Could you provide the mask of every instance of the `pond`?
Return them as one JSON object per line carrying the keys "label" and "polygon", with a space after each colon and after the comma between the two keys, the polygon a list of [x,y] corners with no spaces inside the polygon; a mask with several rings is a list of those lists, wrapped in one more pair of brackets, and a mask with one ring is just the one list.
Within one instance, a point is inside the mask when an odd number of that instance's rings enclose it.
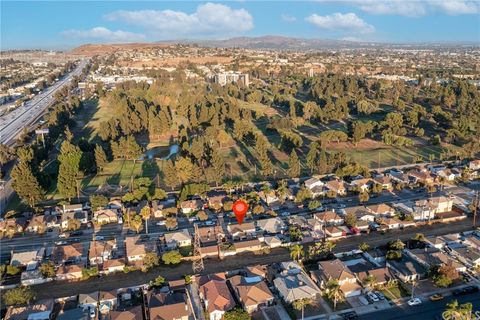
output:
{"label": "pond", "polygon": [[162,146],[154,147],[146,151],[145,154],[144,158],[147,159],[153,159],[155,158],[163,160],[167,160],[174,156],[174,155],[178,153],[179,149],[179,147],[177,144],[173,144],[168,147],[166,146]]}

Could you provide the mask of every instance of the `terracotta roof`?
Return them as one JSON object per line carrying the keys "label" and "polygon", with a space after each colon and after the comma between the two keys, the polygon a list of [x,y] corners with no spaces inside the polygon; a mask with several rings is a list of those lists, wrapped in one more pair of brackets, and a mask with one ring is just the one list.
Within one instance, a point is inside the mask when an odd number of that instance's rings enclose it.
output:
{"label": "terracotta roof", "polygon": [[149,292],[147,297],[148,301],[148,306],[150,315],[150,319],[163,320],[173,320],[190,316],[190,311],[188,305],[186,302],[186,298],[184,294],[176,293],[165,293],[161,292],[159,293]]}
{"label": "terracotta roof", "polygon": [[322,221],[340,220],[344,219],[336,213],[332,211],[324,211],[326,212],[315,213],[314,215],[315,219]]}
{"label": "terracotta roof", "polygon": [[274,299],[273,295],[266,284],[263,280],[258,282],[248,282],[247,279],[242,276],[237,275],[229,279],[236,292],[239,299],[245,306],[256,306],[260,304],[264,304]]}
{"label": "terracotta roof", "polygon": [[82,272],[82,267],[78,265],[73,264],[71,265],[66,265],[68,266],[63,265],[58,268],[56,272],[57,276],[59,274],[66,274]]}
{"label": "terracotta roof", "polygon": [[145,255],[147,251],[145,243],[140,242],[140,236],[134,236],[132,237],[126,237],[125,239],[126,253],[127,256],[130,256]]}
{"label": "terracotta roof", "polygon": [[376,204],[370,205],[366,207],[370,212],[377,214],[383,214],[387,212],[394,212],[394,209],[390,206],[384,203],[379,203],[381,204]]}
{"label": "terracotta roof", "polygon": [[220,311],[227,311],[232,309],[236,306],[233,298],[227,286],[226,281],[214,280],[210,280],[199,288],[199,289],[203,296],[203,299],[208,301],[207,311],[210,313],[217,310]]}
{"label": "terracotta roof", "polygon": [[103,263],[103,268],[104,270],[110,268],[122,266],[125,266],[125,262],[124,259],[108,259],[110,260],[105,260]]}
{"label": "terracotta roof", "polygon": [[134,320],[143,319],[143,315],[142,306],[139,305],[125,310],[110,311],[105,317],[106,320]]}
{"label": "terracotta roof", "polygon": [[335,279],[340,281],[342,280],[355,278],[355,277],[348,267],[339,259],[327,261],[320,261],[318,264],[320,269],[322,270],[326,280],[331,279]]}
{"label": "terracotta roof", "polygon": [[82,243],[73,243],[73,244],[54,247],[53,251],[52,252],[52,257],[55,262],[59,262],[66,261],[70,259],[81,257],[83,256],[83,253],[84,247]]}
{"label": "terracotta roof", "polygon": [[378,268],[366,271],[359,272],[357,275],[359,280],[362,282],[370,275],[374,277],[376,283],[384,283],[389,281],[390,280],[395,278],[393,274],[388,267],[384,267],[382,268]]}
{"label": "terracotta roof", "polygon": [[103,257],[104,253],[110,253],[116,245],[116,241],[114,238],[113,240],[105,241],[92,241],[90,245],[89,252],[89,259],[97,258],[99,257]]}

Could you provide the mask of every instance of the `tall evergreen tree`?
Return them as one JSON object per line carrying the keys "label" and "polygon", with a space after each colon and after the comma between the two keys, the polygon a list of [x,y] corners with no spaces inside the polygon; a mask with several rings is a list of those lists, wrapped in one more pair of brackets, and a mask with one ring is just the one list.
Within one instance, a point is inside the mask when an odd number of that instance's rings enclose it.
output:
{"label": "tall evergreen tree", "polygon": [[58,190],[62,196],[69,199],[69,200],[77,194],[78,183],[77,179],[79,178],[80,168],[80,162],[82,155],[82,153],[79,148],[71,143],[66,139],[61,146],[61,152],[58,158],[60,162],[59,172],[57,180],[57,186]]}
{"label": "tall evergreen tree", "polygon": [[44,192],[33,172],[32,168],[28,162],[19,162],[12,170],[11,174],[12,180],[12,187],[23,200],[28,202],[29,205],[33,208],[37,202],[43,198]]}
{"label": "tall evergreen tree", "polygon": [[326,174],[328,170],[328,162],[327,155],[324,148],[321,148],[319,156],[318,165],[318,169],[320,174]]}
{"label": "tall evergreen tree", "polygon": [[292,150],[292,151],[289,158],[288,169],[287,173],[290,178],[299,177],[301,172],[301,166],[299,160],[299,159],[295,150]]}
{"label": "tall evergreen tree", "polygon": [[103,170],[108,162],[107,159],[105,152],[101,145],[96,145],[95,148],[94,152],[96,165],[97,167],[97,171],[103,171]]}
{"label": "tall evergreen tree", "polygon": [[306,160],[306,164],[308,168],[309,168],[311,173],[317,168],[318,164],[318,144],[317,142],[313,142],[310,144],[310,148],[308,154],[307,152]]}
{"label": "tall evergreen tree", "polygon": [[214,170],[213,171],[216,186],[218,186],[218,182],[222,182],[221,181],[225,175],[225,164],[224,160],[217,151],[213,151],[211,162],[212,166]]}
{"label": "tall evergreen tree", "polygon": [[173,190],[179,183],[179,180],[176,171],[175,166],[172,160],[167,160],[165,165],[163,169],[164,179],[165,185],[169,187]]}

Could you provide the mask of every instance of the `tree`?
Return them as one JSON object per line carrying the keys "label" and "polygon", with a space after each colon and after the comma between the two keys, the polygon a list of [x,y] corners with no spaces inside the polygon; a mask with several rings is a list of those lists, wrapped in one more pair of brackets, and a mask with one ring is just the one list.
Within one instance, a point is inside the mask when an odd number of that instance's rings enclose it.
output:
{"label": "tree", "polygon": [[313,173],[313,171],[317,168],[318,164],[318,143],[316,142],[312,142],[309,147],[309,150],[306,157],[306,165],[309,170],[310,168],[310,172]]}
{"label": "tree", "polygon": [[360,248],[358,249],[364,252],[368,251],[370,249],[370,245],[364,242],[360,244],[359,244],[358,248]]}
{"label": "tree", "polygon": [[141,229],[142,225],[143,224],[142,219],[140,215],[134,215],[130,220],[130,222],[129,223],[131,228],[137,232],[135,233],[139,233],[140,229]]}
{"label": "tree", "polygon": [[369,288],[370,288],[374,286],[376,282],[376,278],[372,275],[368,275],[362,282],[363,285]]}
{"label": "tree", "polygon": [[184,157],[180,157],[175,163],[175,168],[176,174],[179,180],[183,183],[184,183],[188,182],[191,178],[193,174],[194,167],[193,164],[190,159]]}
{"label": "tree", "polygon": [[174,163],[170,160],[167,160],[163,169],[164,179],[166,186],[170,187],[172,191],[179,183],[179,179],[177,175]]}
{"label": "tree", "polygon": [[263,206],[259,204],[258,204],[254,206],[252,211],[253,213],[253,214],[257,215],[262,214],[266,211],[265,210]]}
{"label": "tree", "polygon": [[82,157],[82,153],[80,149],[67,140],[63,142],[58,159],[60,162],[59,172],[57,180],[57,187],[61,195],[69,200],[73,197],[78,194],[78,181],[80,170],[80,161]]}
{"label": "tree", "polygon": [[355,227],[357,222],[357,217],[355,213],[351,213],[350,211],[345,217],[345,224],[349,227]]}
{"label": "tree", "polygon": [[223,207],[225,211],[231,211],[233,207],[233,202],[229,200],[223,203]]}
{"label": "tree", "polygon": [[389,260],[400,260],[402,257],[402,252],[399,250],[389,250],[388,252],[387,250],[386,259]]}
{"label": "tree", "polygon": [[415,234],[411,239],[411,240],[419,242],[425,242],[426,240],[425,235],[421,233],[420,233]]}
{"label": "tree", "polygon": [[305,298],[303,299],[295,300],[292,304],[293,308],[297,310],[301,310],[302,314],[301,319],[303,320],[304,318],[304,310],[305,306],[309,305],[313,302],[311,301],[313,300]]}
{"label": "tree", "polygon": [[147,271],[152,268],[159,265],[159,259],[158,255],[154,252],[147,252],[143,259],[143,270],[141,271]]}
{"label": "tree", "polygon": [[392,250],[403,250],[405,248],[405,244],[399,239],[395,240],[388,243],[388,248]]}
{"label": "tree", "polygon": [[213,170],[215,181],[216,186],[218,187],[218,182],[222,180],[225,175],[226,172],[225,167],[225,161],[217,151],[213,151],[211,162]]}
{"label": "tree", "polygon": [[14,158],[15,153],[13,149],[13,148],[10,147],[4,144],[0,144],[0,164],[5,164]]}
{"label": "tree", "polygon": [[305,253],[304,252],[303,246],[302,246],[298,244],[296,245],[292,245],[290,248],[290,254],[291,258],[297,261],[300,261],[302,257],[303,257]]}
{"label": "tree", "polygon": [[44,278],[54,278],[56,274],[55,269],[54,263],[50,261],[42,264],[41,264],[39,268],[40,272]]}
{"label": "tree", "polygon": [[369,200],[369,194],[366,192],[361,192],[359,195],[359,200],[361,203],[368,202]]}
{"label": "tree", "polygon": [[81,225],[81,223],[78,219],[72,218],[68,218],[67,223],[67,230],[76,230],[80,229]]}
{"label": "tree", "polygon": [[157,288],[162,287],[164,286],[166,282],[165,278],[159,275],[153,280],[149,283],[151,287],[155,287]]}
{"label": "tree", "polygon": [[97,167],[97,171],[103,171],[103,170],[108,162],[107,157],[104,150],[101,145],[97,144],[95,147],[94,151],[95,161]]}
{"label": "tree", "polygon": [[3,294],[3,302],[7,305],[20,305],[27,304],[34,299],[35,299],[35,295],[33,291],[30,287],[19,287],[8,290],[6,290]]}
{"label": "tree", "polygon": [[470,319],[471,317],[472,309],[473,307],[471,303],[465,303],[460,305],[458,301],[459,300],[452,300],[452,301],[446,304],[446,308],[442,314],[442,319],[449,320],[466,319]]}
{"label": "tree", "polygon": [[173,250],[174,251],[169,251],[163,254],[162,256],[162,260],[164,264],[170,264],[175,265],[180,263],[182,259],[182,256],[179,251]]}
{"label": "tree", "polygon": [[174,230],[178,227],[178,223],[176,218],[174,217],[168,217],[166,220],[165,225],[168,230]]}
{"label": "tree", "polygon": [[38,201],[40,201],[45,193],[39,183],[37,178],[34,174],[30,165],[28,162],[18,162],[12,170],[11,174],[12,180],[12,186],[19,196],[25,201],[33,208]]}
{"label": "tree", "polygon": [[201,211],[198,211],[196,215],[197,217],[200,221],[204,221],[208,219],[208,216],[204,210],[199,210]]}
{"label": "tree", "polygon": [[240,308],[235,308],[233,309],[228,311],[224,313],[223,318],[223,320],[250,320],[252,319],[248,313],[244,310]]}
{"label": "tree", "polygon": [[322,206],[321,202],[317,200],[311,200],[308,205],[308,209],[310,210],[314,210]]}
{"label": "tree", "polygon": [[342,301],[343,301],[343,294],[342,294],[338,280],[334,279],[330,279],[326,284],[327,296],[330,300],[333,300],[334,304],[334,310],[336,310],[337,302]]}
{"label": "tree", "polygon": [[150,219],[151,215],[151,208],[148,206],[150,205],[147,205],[143,207],[140,212],[140,215],[145,222],[146,235],[147,233],[148,235],[148,220]]}
{"label": "tree", "polygon": [[292,150],[292,151],[289,158],[288,169],[287,171],[288,175],[290,178],[299,177],[301,172],[301,167],[297,154],[295,150]]}
{"label": "tree", "polygon": [[89,199],[92,210],[95,211],[108,205],[108,198],[102,195],[91,195]]}

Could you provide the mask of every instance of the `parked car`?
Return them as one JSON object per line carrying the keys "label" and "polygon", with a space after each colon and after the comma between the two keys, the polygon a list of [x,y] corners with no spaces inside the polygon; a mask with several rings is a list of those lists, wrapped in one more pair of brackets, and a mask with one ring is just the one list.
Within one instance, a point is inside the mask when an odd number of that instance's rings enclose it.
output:
{"label": "parked car", "polygon": [[56,240],[55,245],[59,246],[61,245],[65,245],[68,243],[65,241],[57,241]]}
{"label": "parked car", "polygon": [[89,315],[91,319],[94,319],[96,315],[96,313],[95,308],[89,308]]}
{"label": "parked car", "polygon": [[79,236],[83,235],[83,231],[74,231],[70,233],[70,236]]}
{"label": "parked car", "polygon": [[158,222],[157,221],[156,225],[161,226],[165,225],[166,221],[167,220],[162,220]]}
{"label": "parked car", "polygon": [[385,297],[383,293],[378,291],[373,292],[375,293],[377,297],[381,300],[385,300]]}
{"label": "parked car", "polygon": [[379,300],[379,298],[372,292],[368,292],[367,294],[367,298],[368,297],[370,301],[374,302],[378,302]]}
{"label": "parked car", "polygon": [[413,306],[421,304],[423,302],[418,298],[411,298],[411,299],[407,301],[408,305]]}
{"label": "parked car", "polygon": [[359,300],[362,305],[368,305],[369,303],[369,301],[363,296],[359,296],[358,300]]}
{"label": "parked car", "polygon": [[444,297],[443,295],[439,294],[435,294],[431,296],[428,298],[432,301],[438,301],[443,299]]}
{"label": "parked car", "polygon": [[67,233],[62,233],[57,237],[62,238],[68,238],[70,235]]}
{"label": "parked car", "polygon": [[104,236],[96,236],[95,235],[94,240],[99,241],[100,241],[104,240]]}

